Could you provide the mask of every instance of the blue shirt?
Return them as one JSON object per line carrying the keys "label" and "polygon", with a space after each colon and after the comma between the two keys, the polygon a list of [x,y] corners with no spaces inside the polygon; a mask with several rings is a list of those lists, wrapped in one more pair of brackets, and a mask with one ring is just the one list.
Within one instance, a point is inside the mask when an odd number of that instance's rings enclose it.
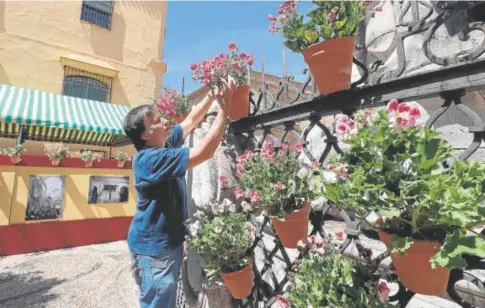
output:
{"label": "blue shirt", "polygon": [[146,148],[137,152],[133,160],[134,183],[137,194],[136,211],[128,232],[127,242],[131,251],[138,254],[153,256],[158,255],[165,251],[167,247],[174,248],[183,243],[185,234],[184,222],[187,218],[187,201],[185,175],[188,168],[189,156],[189,148],[181,147],[183,143],[183,131],[179,124],[172,128],[172,132],[166,143],[166,148]]}

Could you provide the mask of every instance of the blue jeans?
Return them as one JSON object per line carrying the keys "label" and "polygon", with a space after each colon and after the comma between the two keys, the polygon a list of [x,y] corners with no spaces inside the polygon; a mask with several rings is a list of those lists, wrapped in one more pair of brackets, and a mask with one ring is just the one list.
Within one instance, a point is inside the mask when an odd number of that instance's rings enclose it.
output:
{"label": "blue jeans", "polygon": [[183,258],[182,244],[178,247],[173,249],[168,248],[164,253],[156,256],[150,256],[140,255],[132,253],[131,255],[133,275],[140,292],[139,297],[141,308],[176,308],[177,285],[180,269]]}

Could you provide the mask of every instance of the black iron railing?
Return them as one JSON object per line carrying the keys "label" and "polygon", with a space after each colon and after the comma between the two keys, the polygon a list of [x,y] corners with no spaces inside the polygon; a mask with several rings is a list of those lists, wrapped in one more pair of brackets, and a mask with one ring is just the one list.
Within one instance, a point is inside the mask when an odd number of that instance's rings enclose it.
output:
{"label": "black iron railing", "polygon": [[[304,145],[304,153],[310,161],[324,163],[332,152],[342,153],[332,127],[324,122],[324,118],[341,113],[352,115],[357,109],[380,107],[392,99],[407,101],[441,97],[442,105],[429,118],[426,125],[433,126],[452,106],[458,108],[470,120],[469,133],[473,135],[472,141],[460,155],[460,159],[468,159],[480,147],[485,137],[485,124],[479,115],[461,101],[467,92],[485,89],[485,59],[479,59],[485,51],[485,39],[471,50],[446,57],[437,56],[431,51],[430,40],[440,26],[445,25],[453,18],[466,18],[459,30],[461,40],[467,40],[471,29],[485,33],[485,24],[475,12],[484,10],[485,6],[479,1],[444,1],[440,2],[418,1],[404,2],[397,26],[407,29],[398,33],[395,39],[399,66],[393,70],[382,71],[380,61],[371,62],[362,58],[367,52],[358,45],[354,60],[361,73],[361,78],[352,84],[351,89],[319,97],[308,70],[303,70],[308,78],[296,89],[293,76],[283,76],[278,92],[271,92],[263,74],[260,87],[252,90],[250,97],[251,108],[249,117],[230,123],[230,130],[235,135],[239,149],[260,149],[267,138],[277,139],[281,145],[292,135]],[[253,250],[263,255],[264,259],[260,264],[254,263],[255,286],[249,298],[235,303],[239,307],[271,307],[276,296],[284,293],[288,280],[303,252],[292,253],[293,258],[289,258],[289,251],[284,248],[276,233],[271,230],[267,216],[258,227]],[[479,258],[463,255],[469,265],[465,270],[457,269],[452,270],[447,291],[449,298],[464,307],[480,307],[472,300],[462,297],[455,284],[462,279],[474,285],[481,291],[482,300],[485,293],[485,281],[468,270],[485,269],[485,261]],[[405,37],[426,32],[422,50],[432,64],[439,64],[442,68],[414,74],[406,73],[406,56],[403,45]],[[350,256],[361,260],[369,251],[362,242],[365,237],[379,242],[377,233],[359,228],[361,223],[343,210],[337,216],[345,225],[346,238],[339,250],[346,254],[351,245],[355,245],[358,255]],[[390,256],[386,251],[371,257],[378,266],[381,277],[399,284],[399,291],[389,298],[405,308],[415,294],[400,284],[396,278],[392,265],[385,265],[383,261]],[[312,234],[325,235],[324,227],[331,220],[337,219],[330,204],[326,204],[322,210],[311,212]],[[324,145],[322,153],[315,157],[308,147],[308,135],[314,128],[323,131]],[[284,266],[284,278],[276,277],[275,260]],[[418,8],[419,4],[429,10],[424,14]],[[405,14],[412,14],[411,21],[404,21]],[[264,240],[269,232],[274,241]],[[277,127],[280,131],[277,137],[274,132]],[[290,90],[293,94],[290,99],[287,94]],[[480,232],[485,235],[485,229]]]}

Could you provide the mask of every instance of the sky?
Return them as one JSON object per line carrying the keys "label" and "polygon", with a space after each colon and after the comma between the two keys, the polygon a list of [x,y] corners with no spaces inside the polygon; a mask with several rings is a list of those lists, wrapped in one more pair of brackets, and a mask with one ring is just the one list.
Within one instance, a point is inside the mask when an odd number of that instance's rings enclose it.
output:
{"label": "sky", "polygon": [[[227,46],[232,42],[236,43],[241,51],[245,53],[252,53],[255,59],[252,69],[261,71],[261,61],[264,61],[265,71],[270,74],[281,76],[283,72],[282,60],[284,49],[288,73],[294,75],[298,81],[305,78],[300,72],[305,66],[302,55],[294,53],[284,47],[281,34],[274,35],[269,33],[270,24],[267,18],[269,14],[276,15],[281,2],[275,1],[231,1],[223,2],[195,1],[191,2],[181,1],[168,1],[166,32],[164,44],[163,59],[167,63],[168,69],[164,76],[163,86],[181,90],[182,78],[185,78],[185,93],[188,94],[201,86],[200,81],[193,81],[191,77],[190,64],[196,63],[227,51]],[[310,3],[301,2],[298,9],[304,11]]]}

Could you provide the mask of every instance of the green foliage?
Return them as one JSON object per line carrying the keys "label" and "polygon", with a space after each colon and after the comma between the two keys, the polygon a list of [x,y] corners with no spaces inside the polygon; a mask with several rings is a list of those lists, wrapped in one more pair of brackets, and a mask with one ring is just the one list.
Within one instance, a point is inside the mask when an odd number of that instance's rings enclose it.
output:
{"label": "green foliage", "polygon": [[0,148],[0,155],[3,155],[11,157],[19,155],[21,155],[23,151],[25,151],[22,144],[7,148]]}
{"label": "green foliage", "polygon": [[316,7],[305,16],[300,14],[295,10],[289,10],[286,14],[278,16],[273,23],[275,24],[272,28],[272,32],[280,31],[285,39],[284,45],[294,52],[301,52],[310,45],[317,43],[321,40],[325,41],[334,38],[357,35],[358,26],[365,16],[365,6],[363,1],[311,1]]}
{"label": "green foliage", "polygon": [[274,150],[272,141],[268,141],[265,145],[260,153],[247,152],[238,158],[238,182],[245,195],[252,204],[257,207],[263,207],[269,215],[276,216],[280,216],[291,213],[295,210],[302,208],[304,199],[311,199],[311,193],[305,173],[298,159],[302,146],[283,145],[282,149],[277,154]]}
{"label": "green foliage", "polygon": [[326,307],[367,308],[379,308],[394,307],[391,305],[381,301],[377,295],[378,281],[378,277],[373,276],[371,271],[364,266],[339,254],[333,255],[325,254],[327,255],[312,254],[310,258],[306,259],[299,265],[297,270],[291,279],[292,287],[290,292],[285,297],[289,299],[291,303],[291,307],[300,308],[315,307],[313,308]]}
{"label": "green foliage", "polygon": [[[401,104],[391,111],[384,109],[369,117],[362,117],[362,113],[356,117],[355,123],[350,120],[344,122],[355,128],[345,141],[350,145],[349,151],[336,159],[335,163],[348,165],[348,176],[345,180],[331,182],[325,181],[324,170],[320,170],[319,179],[326,184],[321,186],[314,192],[325,197],[338,207],[352,211],[362,220],[372,211],[388,217],[387,221],[376,226],[392,233],[391,250],[404,255],[416,238],[433,241],[445,241],[440,251],[433,259],[433,264],[449,267],[463,267],[465,263],[461,256],[464,253],[481,257],[485,256],[485,240],[479,236],[474,237],[465,233],[485,223],[485,164],[481,163],[461,161],[453,158],[453,150],[446,141],[440,139],[437,132],[420,125],[403,125],[408,112],[420,113],[410,110]],[[449,168],[444,168],[441,163],[445,161],[455,161]]]}
{"label": "green foliage", "polygon": [[248,251],[254,240],[254,228],[249,221],[247,214],[241,213],[234,213],[235,209],[235,205],[226,200],[223,203],[211,205],[205,213],[198,215],[199,220],[194,221],[189,224],[189,230],[188,245],[198,253],[203,259],[205,263],[204,269],[208,278],[214,278],[221,272],[228,273],[240,270],[251,262],[251,256]]}

